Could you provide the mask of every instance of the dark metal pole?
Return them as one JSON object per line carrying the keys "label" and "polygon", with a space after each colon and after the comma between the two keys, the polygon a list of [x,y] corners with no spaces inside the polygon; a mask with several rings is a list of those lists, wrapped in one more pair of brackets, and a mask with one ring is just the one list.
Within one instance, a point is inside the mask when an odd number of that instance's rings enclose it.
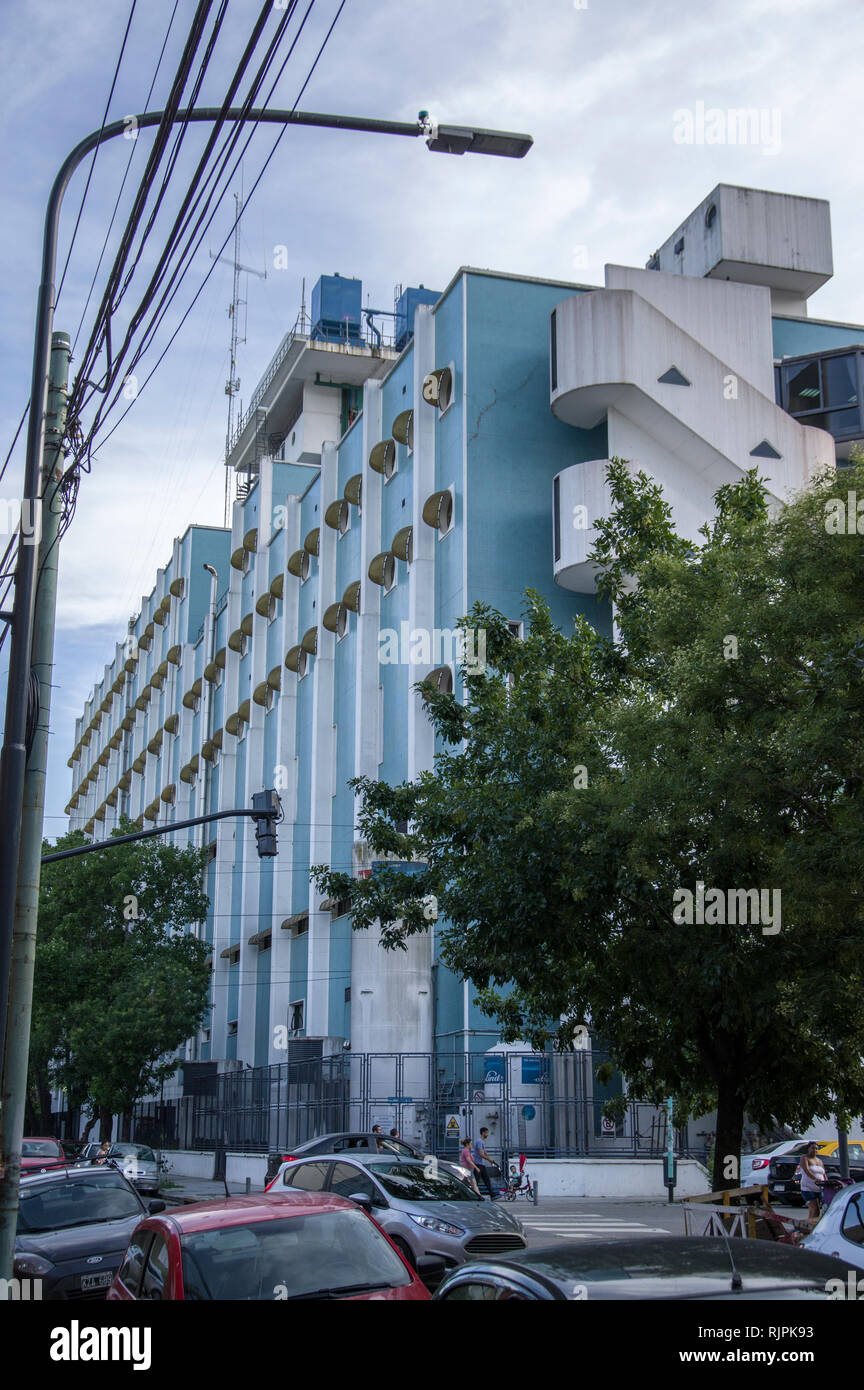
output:
{"label": "dark metal pole", "polygon": [[841,1179],[848,1180],[850,1176],[849,1167],[848,1140],[848,1134],[845,1130],[838,1128],[838,1161]]}
{"label": "dark metal pole", "polygon": [[253,817],[257,819],[275,819],[278,813],[269,814],[249,809],[241,808],[211,814],[159,826],[121,836],[112,836],[105,840],[80,846],[44,856],[40,863],[45,864],[107,849],[120,845],[210,822],[231,817]]}

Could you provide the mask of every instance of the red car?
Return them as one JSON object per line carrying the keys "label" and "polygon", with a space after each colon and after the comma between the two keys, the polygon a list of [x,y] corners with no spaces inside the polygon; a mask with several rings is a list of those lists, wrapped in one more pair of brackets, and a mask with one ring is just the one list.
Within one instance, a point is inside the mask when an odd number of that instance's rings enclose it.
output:
{"label": "red car", "polygon": [[63,1148],[56,1139],[49,1137],[25,1137],[22,1141],[21,1173],[45,1171],[65,1165],[67,1161]]}
{"label": "red car", "polygon": [[106,1297],[110,1300],[214,1300],[269,1301],[335,1299],[410,1301],[430,1299],[427,1289],[370,1215],[346,1197],[312,1192],[284,1192],[210,1201],[177,1208],[143,1219],[134,1231],[122,1263]]}

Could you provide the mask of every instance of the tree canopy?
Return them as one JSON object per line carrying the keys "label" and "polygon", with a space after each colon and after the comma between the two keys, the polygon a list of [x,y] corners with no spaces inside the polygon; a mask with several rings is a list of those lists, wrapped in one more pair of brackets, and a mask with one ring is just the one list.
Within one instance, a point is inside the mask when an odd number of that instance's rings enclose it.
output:
{"label": "tree canopy", "polygon": [[[204,920],[209,902],[201,887],[205,853],[192,847],[182,849],[148,840],[45,865],[41,877],[31,1045],[31,1089],[43,1095],[47,1086],[65,1089],[71,1109],[88,1104],[94,1114],[124,1113],[176,1070],[173,1053],[200,1024],[208,1006],[209,968],[205,963],[209,948],[188,931],[191,925]],[[68,849],[87,841],[77,830],[44,850]],[[125,819],[116,833],[130,833],[135,827]]]}
{"label": "tree canopy", "polygon": [[608,465],[613,513],[594,528],[600,591],[614,604],[615,630],[610,640],[577,617],[570,633],[558,631],[541,596],[528,592],[525,639],[514,638],[503,616],[478,603],[463,625],[486,630],[487,668],[465,676],[463,697],[420,687],[443,747],[432,771],[400,787],[358,778],[361,832],[374,852],[426,866],[410,874],[392,868],[363,881],[316,866],[312,874],[330,897],[350,898],[355,929],[380,919],[384,944],[397,949],[408,934],[426,929],[434,898],[443,959],[477,988],[480,1003],[500,1021],[503,1038],[566,1048],[585,1020],[605,1040],[634,1097],[658,1103],[673,1095],[679,1122],[717,1107],[714,1186],[735,1185],[728,1159],[739,1155],[744,1113],[766,1128],[776,1121],[801,1127],[833,1112],[845,1120],[864,1111],[864,992],[861,988],[864,866],[864,533],[836,523],[836,498],[864,497],[864,464],[819,476],[783,510],[774,509],[755,470],[715,494],[716,512],[695,543],[678,536],[659,486],[617,458]]}

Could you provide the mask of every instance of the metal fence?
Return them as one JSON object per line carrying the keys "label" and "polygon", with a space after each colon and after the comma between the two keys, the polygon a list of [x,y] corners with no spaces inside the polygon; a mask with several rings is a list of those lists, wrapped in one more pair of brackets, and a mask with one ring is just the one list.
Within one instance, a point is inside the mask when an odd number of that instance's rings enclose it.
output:
{"label": "metal fence", "polygon": [[[604,1112],[608,1102],[621,1094],[620,1080],[601,1085],[596,1078],[596,1067],[609,1059],[602,1053],[553,1054],[452,1052],[433,1053],[347,1053],[219,1074],[190,1083],[188,1093],[170,1101],[141,1103],[134,1108],[134,1139],[164,1148],[262,1153],[289,1152],[292,1147],[323,1134],[348,1130],[368,1131],[378,1123],[386,1133],[392,1128],[425,1152],[446,1156],[457,1151],[463,1137],[476,1138],[481,1127],[489,1128],[488,1150],[505,1158],[519,1151],[535,1157],[658,1157],[667,1150],[666,1110],[626,1099],[619,1117],[609,1120]],[[675,1152],[685,1153],[685,1135],[675,1134]]]}

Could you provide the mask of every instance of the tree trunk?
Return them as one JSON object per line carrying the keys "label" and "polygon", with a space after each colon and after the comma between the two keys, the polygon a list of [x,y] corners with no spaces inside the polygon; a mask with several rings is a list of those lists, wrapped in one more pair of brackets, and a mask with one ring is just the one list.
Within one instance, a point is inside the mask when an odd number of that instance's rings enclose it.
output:
{"label": "tree trunk", "polygon": [[717,1119],[715,1136],[712,1187],[715,1191],[740,1187],[740,1155],[745,1108],[745,1101],[738,1091],[735,1079],[731,1077],[722,1079],[718,1091]]}
{"label": "tree trunk", "polygon": [[122,1113],[121,1128],[121,1142],[131,1142],[132,1116],[132,1110],[127,1110]]}
{"label": "tree trunk", "polygon": [[88,1142],[89,1140],[90,1133],[97,1121],[98,1115],[93,1112],[84,1128],[81,1138],[84,1142]]}
{"label": "tree trunk", "polygon": [[112,1135],[113,1121],[113,1115],[111,1109],[107,1107],[100,1107],[99,1111],[100,1133],[100,1142],[111,1139]]}

